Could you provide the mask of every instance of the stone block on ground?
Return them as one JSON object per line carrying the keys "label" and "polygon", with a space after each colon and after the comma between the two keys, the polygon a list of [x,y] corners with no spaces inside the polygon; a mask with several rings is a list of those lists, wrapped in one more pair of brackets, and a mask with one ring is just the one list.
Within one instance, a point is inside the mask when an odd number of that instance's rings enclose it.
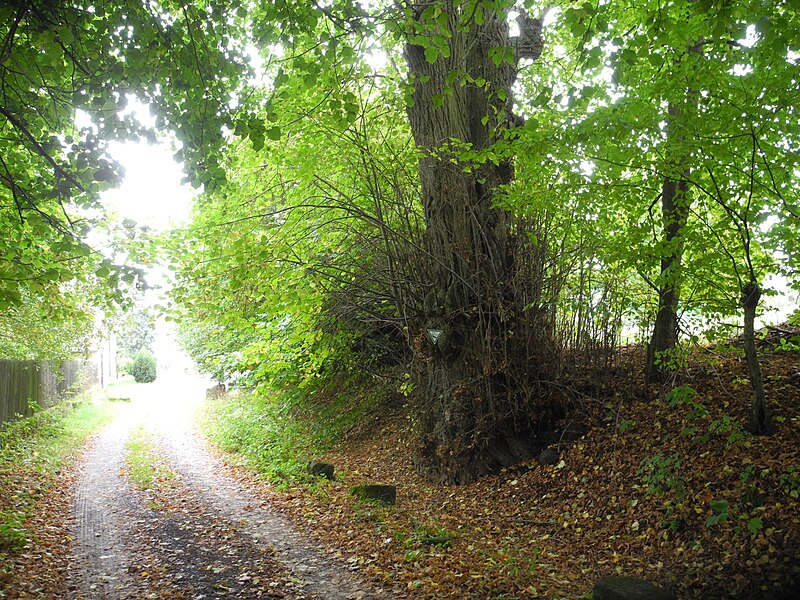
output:
{"label": "stone block on ground", "polygon": [[308,471],[312,476],[319,477],[332,481],[334,480],[335,474],[335,469],[333,464],[324,462],[311,461],[308,465]]}
{"label": "stone block on ground", "polygon": [[227,389],[225,384],[220,383],[206,390],[206,399],[220,399],[225,397],[227,393]]}
{"label": "stone block on ground", "polygon": [[634,577],[624,576],[612,576],[598,581],[593,590],[593,600],[676,600],[675,595],[645,580]]}
{"label": "stone block on ground", "polygon": [[350,487],[350,493],[364,500],[376,500],[385,505],[392,505],[396,503],[396,486],[392,485],[378,484],[367,484]]}
{"label": "stone block on ground", "polygon": [[547,465],[556,465],[559,461],[559,454],[558,450],[551,448],[545,448],[539,455],[538,460],[540,464]]}

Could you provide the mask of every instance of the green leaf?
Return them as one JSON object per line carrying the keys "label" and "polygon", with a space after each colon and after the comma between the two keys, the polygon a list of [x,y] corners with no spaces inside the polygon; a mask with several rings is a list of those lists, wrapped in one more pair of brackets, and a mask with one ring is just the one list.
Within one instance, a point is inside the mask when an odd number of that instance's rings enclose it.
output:
{"label": "green leaf", "polygon": [[59,30],[59,37],[62,43],[68,46],[72,44],[74,40],[74,36],[72,32],[69,28],[66,27]]}
{"label": "green leaf", "polygon": [[306,73],[302,79],[303,87],[306,89],[312,89],[317,83],[317,75],[313,73]]}
{"label": "green leaf", "polygon": [[636,52],[628,48],[621,50],[618,54],[618,60],[623,62],[629,65],[632,65],[636,63],[638,57]]}
{"label": "green leaf", "polygon": [[712,527],[718,523],[727,519],[727,513],[723,513],[721,514],[713,515],[706,520],[704,524],[708,528]]}
{"label": "green leaf", "polygon": [[711,509],[717,513],[726,513],[729,508],[729,501],[719,501],[715,500],[710,502]]}
{"label": "green leaf", "polygon": [[439,54],[439,49],[433,46],[429,46],[425,48],[424,55],[427,62],[432,64],[435,63],[438,58]]}
{"label": "green leaf", "polygon": [[751,534],[755,534],[759,532],[763,527],[763,522],[759,517],[755,517],[748,520],[747,525],[748,530]]}
{"label": "green leaf", "polygon": [[436,19],[441,13],[441,7],[437,4],[432,4],[425,9],[420,16],[420,20],[423,21]]}

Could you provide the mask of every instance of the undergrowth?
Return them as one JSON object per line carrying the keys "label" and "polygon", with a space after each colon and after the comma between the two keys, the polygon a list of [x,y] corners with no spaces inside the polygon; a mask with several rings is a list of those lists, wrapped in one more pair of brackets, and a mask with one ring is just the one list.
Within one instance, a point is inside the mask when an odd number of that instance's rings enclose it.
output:
{"label": "undergrowth", "polygon": [[381,387],[368,388],[357,382],[349,381],[310,390],[237,392],[209,401],[201,418],[201,426],[211,440],[226,451],[239,454],[252,467],[275,484],[289,484],[309,479],[305,469],[309,461],[318,456],[360,423],[367,414],[386,399],[386,391]]}
{"label": "undergrowth", "polygon": [[0,553],[12,553],[22,550],[34,534],[26,527],[26,522],[33,513],[36,503],[49,491],[61,469],[74,461],[88,437],[115,416],[118,405],[99,394],[85,393],[27,417],[7,424],[0,429],[0,523]]}

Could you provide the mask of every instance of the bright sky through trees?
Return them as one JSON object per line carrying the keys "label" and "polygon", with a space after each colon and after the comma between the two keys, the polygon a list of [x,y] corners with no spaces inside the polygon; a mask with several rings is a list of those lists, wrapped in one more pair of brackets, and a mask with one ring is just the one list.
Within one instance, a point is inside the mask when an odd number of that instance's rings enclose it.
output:
{"label": "bright sky through trees", "polygon": [[[175,150],[169,139],[162,139],[156,144],[144,142],[110,142],[110,153],[124,167],[124,181],[119,187],[106,190],[102,196],[102,203],[105,208],[117,213],[120,217],[134,220],[139,225],[161,230],[185,223],[189,217],[192,197],[197,193],[190,185],[181,183],[185,176],[181,166],[172,158]],[[148,107],[131,96],[126,113],[133,113],[142,126],[153,127],[156,121]],[[79,111],[76,118],[78,127],[91,126],[91,121],[86,114]],[[160,132],[162,136],[169,132]]]}
{"label": "bright sky through trees", "polygon": [[102,201],[105,206],[123,217],[135,220],[137,224],[163,230],[182,223],[188,219],[194,190],[188,185],[180,183],[184,175],[179,164],[175,162],[172,156],[173,152],[166,143],[154,145],[145,142],[112,143],[111,148],[112,155],[123,165],[125,172],[124,182],[119,188],[109,190],[103,194]]}

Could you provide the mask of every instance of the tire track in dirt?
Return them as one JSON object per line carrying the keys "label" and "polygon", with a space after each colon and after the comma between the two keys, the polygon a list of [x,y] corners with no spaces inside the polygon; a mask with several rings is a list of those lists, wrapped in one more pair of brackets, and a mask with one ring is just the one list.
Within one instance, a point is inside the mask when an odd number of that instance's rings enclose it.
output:
{"label": "tire track in dirt", "polygon": [[[173,411],[169,421],[158,420],[157,432],[174,469],[180,473],[184,482],[218,512],[235,523],[241,532],[250,536],[259,544],[273,547],[277,558],[298,578],[297,587],[307,594],[324,599],[337,600],[389,600],[396,597],[387,589],[378,587],[365,581],[335,557],[323,553],[315,543],[299,532],[289,520],[274,511],[243,484],[229,475],[218,458],[211,453],[192,427],[191,420],[192,400],[181,409]],[[202,388],[190,391],[184,388],[183,393],[193,394],[193,399],[202,398]],[[177,402],[177,394],[173,393],[172,398]]]}
{"label": "tire track in dirt", "polygon": [[96,437],[90,446],[79,469],[74,502],[74,536],[76,543],[67,577],[67,597],[77,599],[95,599],[144,597],[143,591],[136,581],[130,576],[131,552],[125,533],[137,507],[131,500],[132,492],[128,482],[122,474],[124,446],[130,432],[131,424],[123,415],[115,420]]}

